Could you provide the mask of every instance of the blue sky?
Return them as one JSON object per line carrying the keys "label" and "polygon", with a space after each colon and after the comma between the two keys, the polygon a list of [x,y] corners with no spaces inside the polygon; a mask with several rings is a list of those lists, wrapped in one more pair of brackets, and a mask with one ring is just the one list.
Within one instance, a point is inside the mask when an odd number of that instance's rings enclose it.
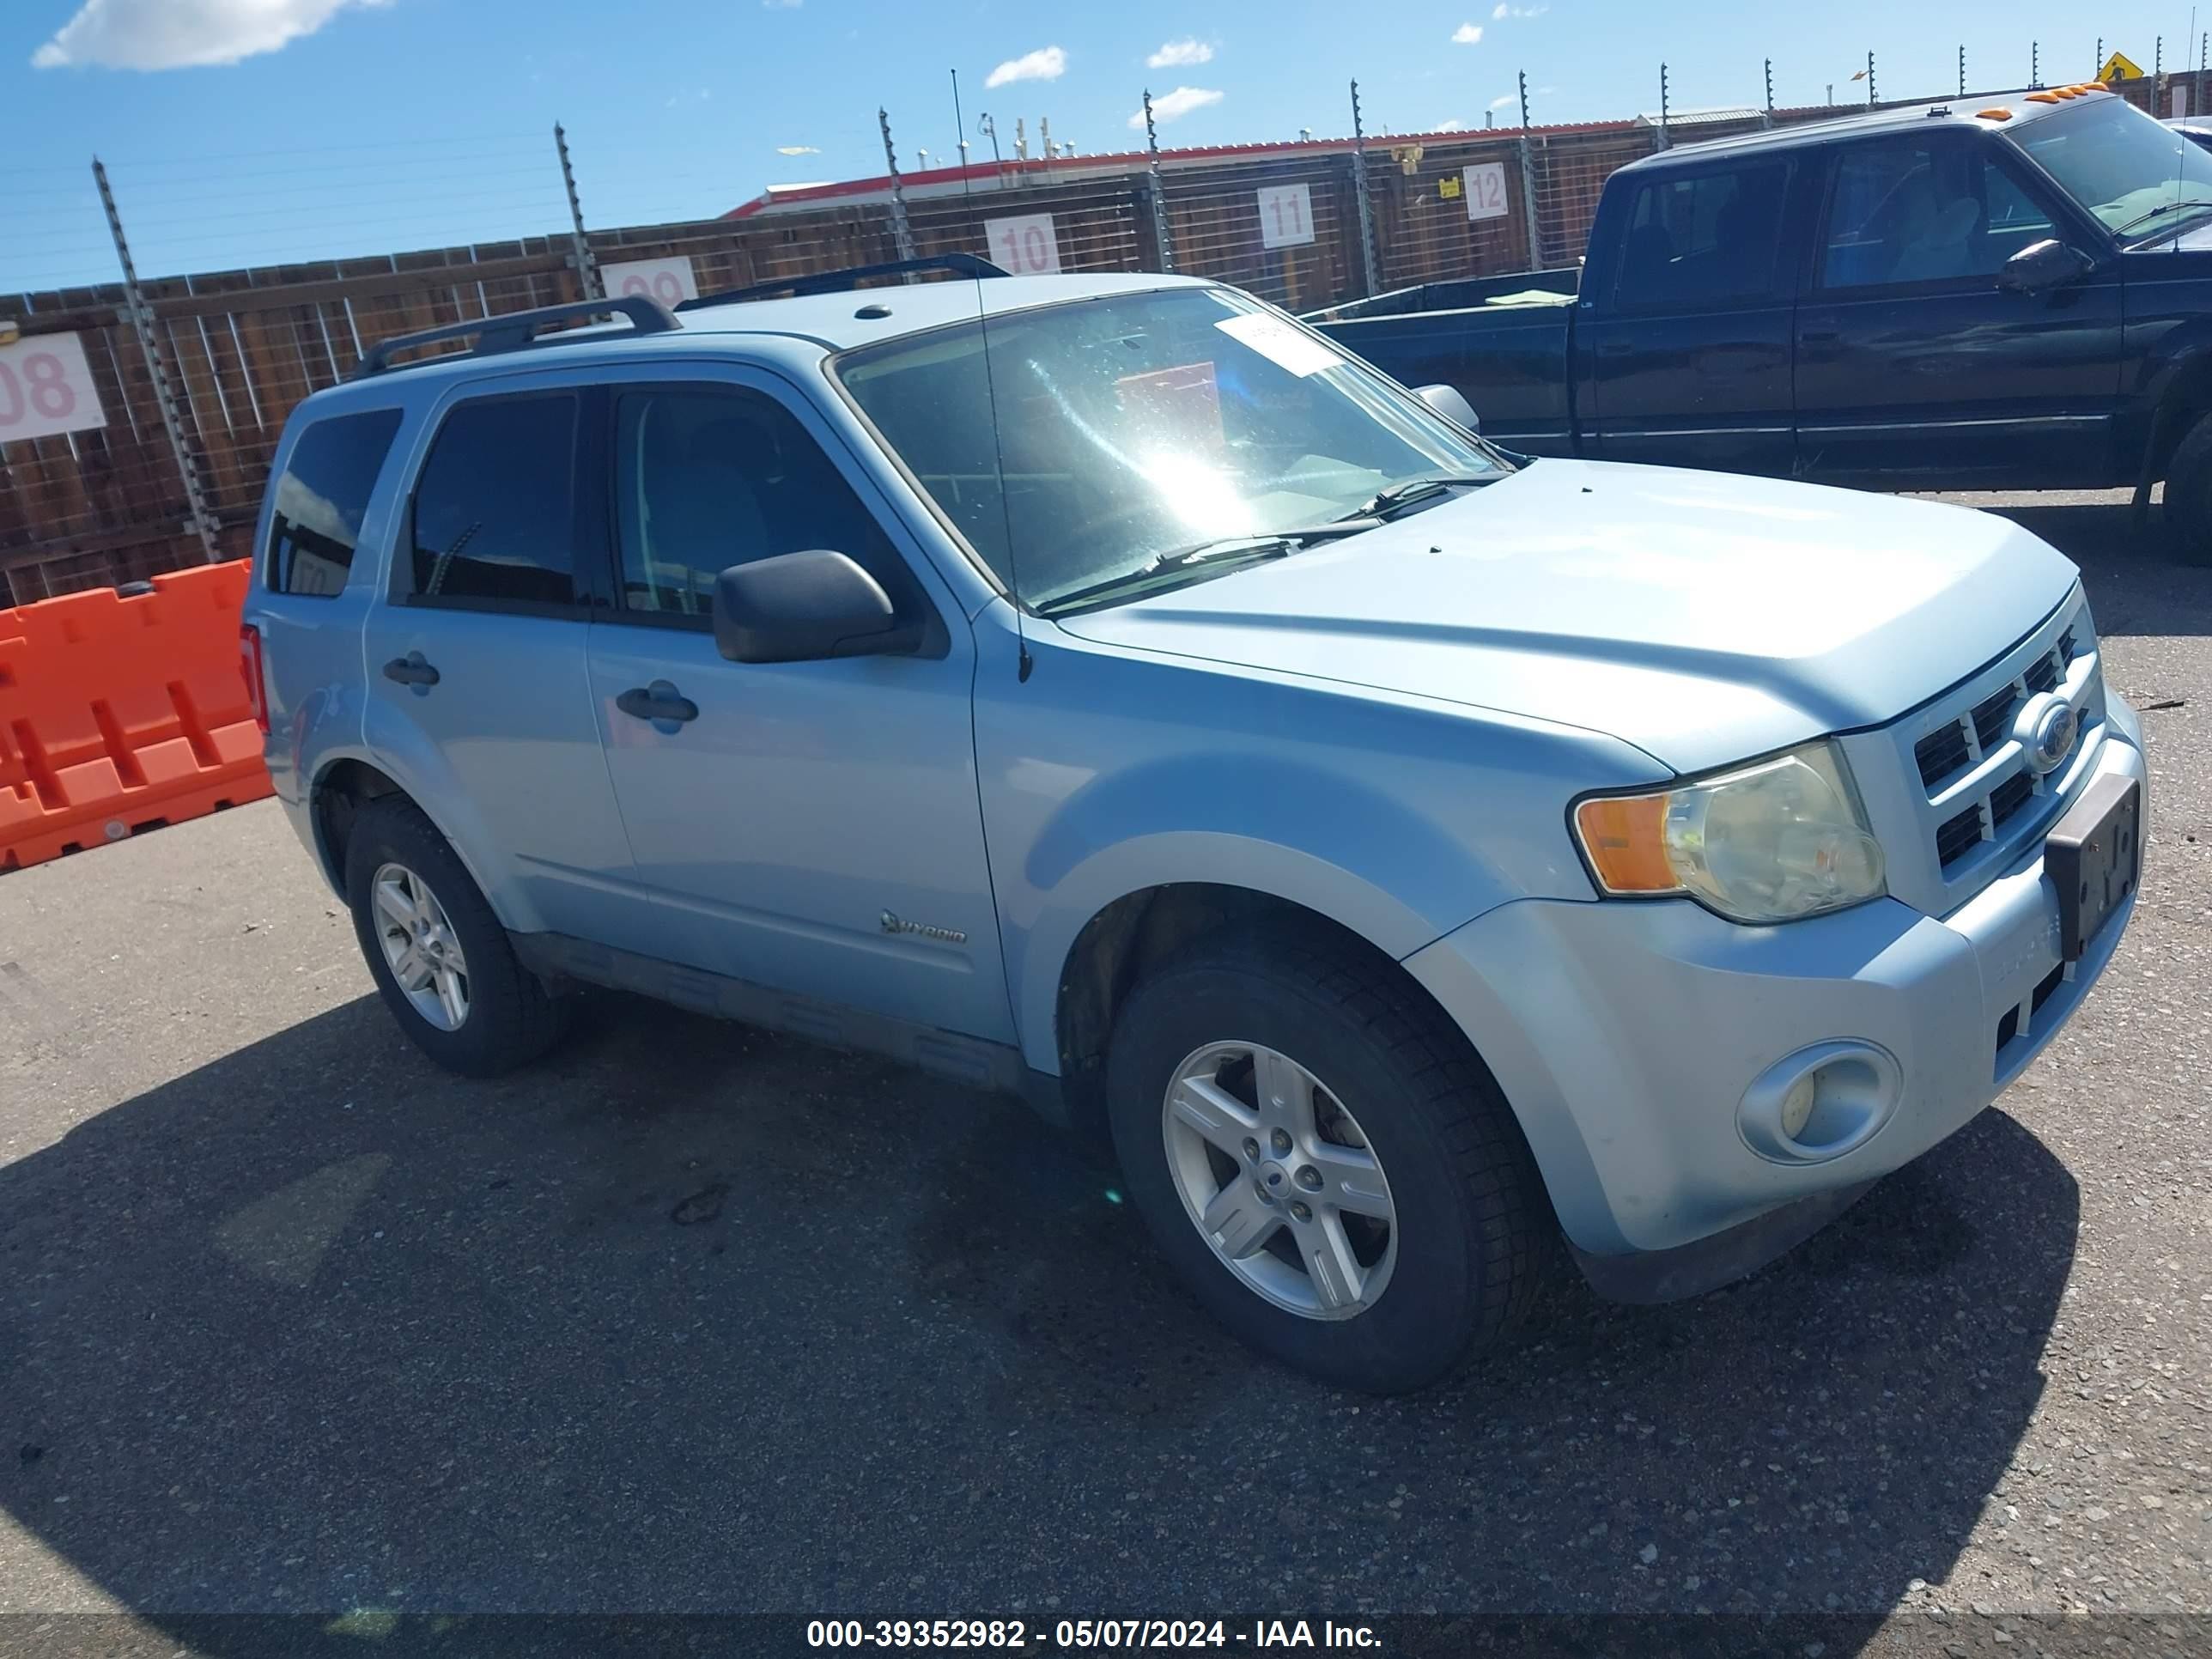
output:
{"label": "blue sky", "polygon": [[1864,95],[1848,81],[1872,48],[1884,96],[1950,90],[1962,42],[1975,88],[2027,82],[2030,40],[2040,39],[2045,79],[2089,75],[2099,35],[2150,69],[2155,36],[2165,34],[2169,68],[2195,63],[2189,8],[1961,0],[1941,9],[1906,0],[1719,0],[1680,6],[1629,0],[1409,0],[1388,8],[1298,0],[1044,5],[997,0],[10,0],[0,11],[0,108],[7,111],[9,161],[0,172],[0,294],[114,276],[87,167],[94,152],[108,161],[142,271],[149,275],[497,239],[566,227],[550,131],[557,118],[571,134],[587,220],[605,226],[710,215],[756,195],[765,184],[880,173],[876,108],[890,109],[902,167],[957,144],[945,71],[958,69],[969,126],[988,110],[1009,151],[1017,115],[1090,153],[1142,142],[1127,126],[1145,87],[1189,106],[1161,130],[1164,144],[1209,144],[1348,131],[1346,80],[1358,75],[1370,123],[1401,131],[1511,119],[1515,70],[1527,70],[1537,122],[1613,118],[1656,106],[1658,64],[1667,58],[1678,106],[1757,102],[1762,56],[1774,58],[1778,103]]}

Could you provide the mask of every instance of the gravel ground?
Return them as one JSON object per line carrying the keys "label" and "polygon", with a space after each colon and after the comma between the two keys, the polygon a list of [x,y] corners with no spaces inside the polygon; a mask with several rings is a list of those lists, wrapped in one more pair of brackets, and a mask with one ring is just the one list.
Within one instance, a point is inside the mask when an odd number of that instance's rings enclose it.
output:
{"label": "gravel ground", "polygon": [[1329,1611],[1842,1613],[1843,1649],[1949,1628],[1919,1613],[2212,1613],[2212,1287],[2203,1064],[2212,1053],[2212,577],[2137,547],[2109,498],[2038,498],[2015,514],[2084,564],[2115,690],[2145,708],[2155,793],[2142,902],[2101,991],[1999,1106],[1753,1280],[1684,1305],[1624,1310],[1564,1285],[1521,1343],[1451,1388],[1390,1403],[1338,1394],[1269,1367],[1227,1341],[1165,1277],[1112,1181],[1009,1101],[611,995],[547,1066],[488,1085],[434,1073],[374,1001],[351,931],[269,803],[0,880],[0,1649],[58,1646],[74,1625],[25,1616],[107,1610],[161,1652],[245,1650],[193,1613],[404,1615],[508,1610],[1060,1615]]}

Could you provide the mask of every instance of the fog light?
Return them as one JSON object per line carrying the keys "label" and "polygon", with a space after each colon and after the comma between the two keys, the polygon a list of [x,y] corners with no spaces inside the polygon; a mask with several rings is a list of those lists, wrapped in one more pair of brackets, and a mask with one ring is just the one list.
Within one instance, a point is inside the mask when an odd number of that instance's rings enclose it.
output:
{"label": "fog light", "polygon": [[1808,1073],[1801,1077],[1791,1085],[1781,1103],[1779,1113],[1780,1125],[1784,1136],[1791,1141],[1801,1140],[1818,1097],[1817,1073]]}

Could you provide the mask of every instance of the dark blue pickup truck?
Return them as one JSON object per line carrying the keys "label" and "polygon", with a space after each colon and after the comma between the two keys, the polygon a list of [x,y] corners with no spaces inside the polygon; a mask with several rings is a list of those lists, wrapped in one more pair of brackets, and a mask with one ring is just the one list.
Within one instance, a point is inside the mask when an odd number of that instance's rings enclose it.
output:
{"label": "dark blue pickup truck", "polygon": [[2139,506],[2162,478],[2169,518],[2185,556],[2212,562],[2212,155],[2100,88],[2064,88],[1906,108],[1671,149],[1618,171],[1606,183],[1582,269],[1433,284],[1346,304],[1308,318],[1324,333],[1407,385],[1457,387],[1500,444],[1528,453],[1690,465],[1893,489],[2136,488]]}

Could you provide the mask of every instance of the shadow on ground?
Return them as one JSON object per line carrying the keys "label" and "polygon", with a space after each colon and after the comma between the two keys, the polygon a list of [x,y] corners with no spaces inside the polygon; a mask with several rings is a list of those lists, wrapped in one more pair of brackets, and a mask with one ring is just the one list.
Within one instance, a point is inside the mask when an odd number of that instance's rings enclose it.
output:
{"label": "shadow on ground", "polygon": [[2037,1366],[2072,1260],[2078,1207],[2073,1181],[2036,1139],[1992,1111],[1777,1267],[1729,1291],[1665,1310],[1615,1310],[1565,1285],[1525,1341],[1447,1390],[1387,1403],[1335,1394],[1265,1366],[1227,1342],[1169,1282],[1105,1174],[1009,1103],[644,1003],[608,998],[550,1066],[489,1085],[434,1073],[364,998],[116,1107],[0,1174],[0,1504],[72,1568],[143,1613],[541,1610],[1134,1611],[1881,1610],[1915,1577],[1941,1578],[2008,1461],[2044,1386]]}

